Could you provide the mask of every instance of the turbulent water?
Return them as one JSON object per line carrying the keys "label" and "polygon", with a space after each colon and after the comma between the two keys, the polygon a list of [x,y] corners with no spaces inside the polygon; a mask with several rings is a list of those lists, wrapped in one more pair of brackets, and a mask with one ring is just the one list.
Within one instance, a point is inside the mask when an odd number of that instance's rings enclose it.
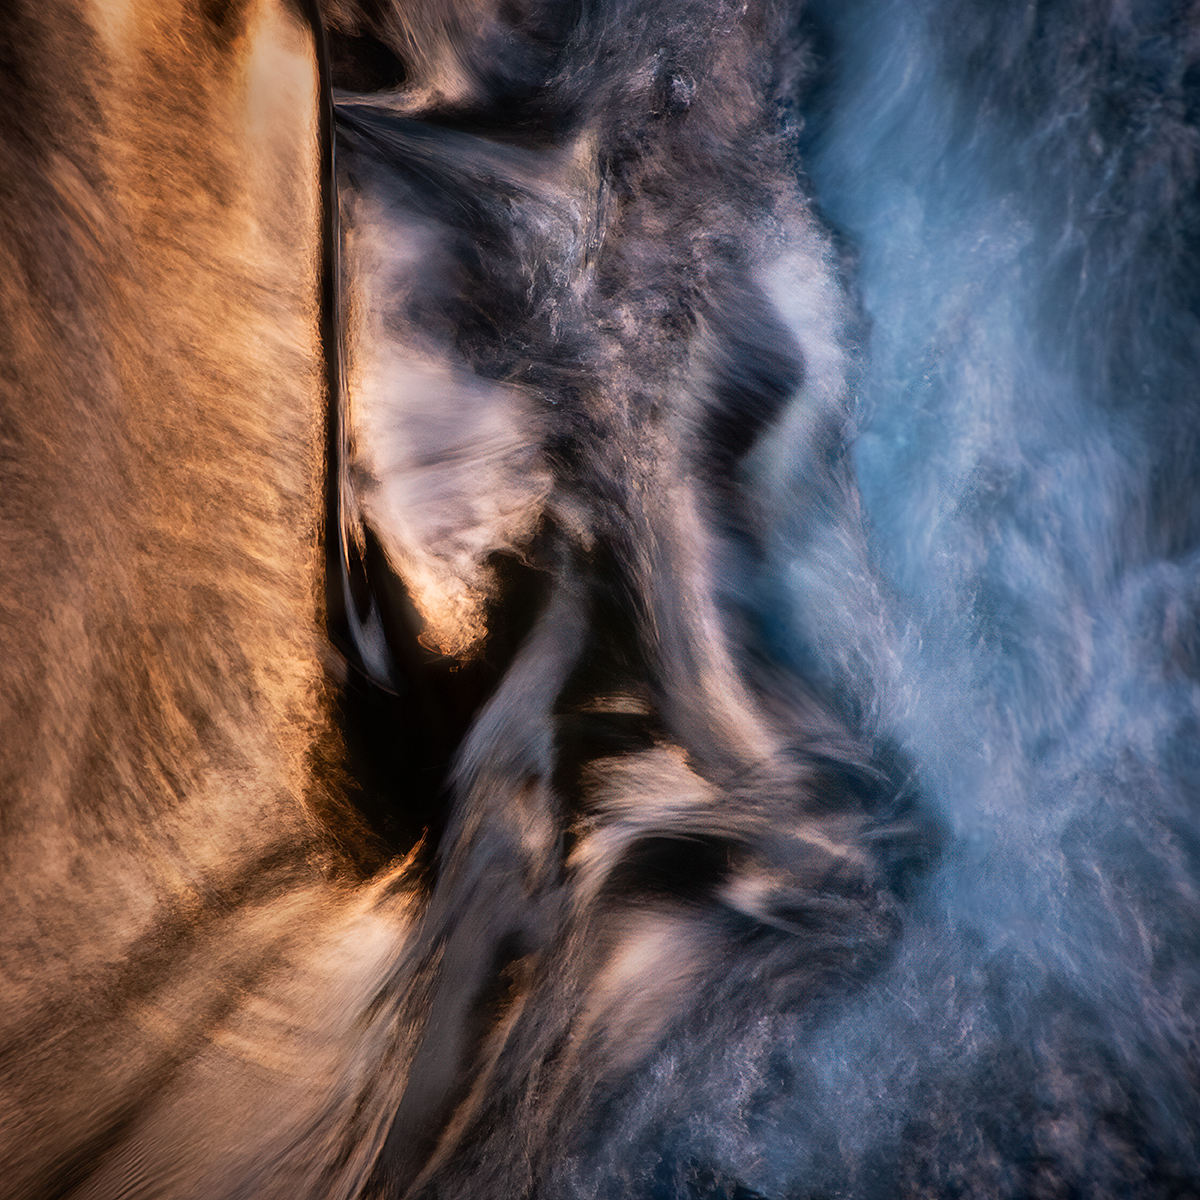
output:
{"label": "turbulent water", "polygon": [[[598,1152],[608,1176],[598,1195],[628,1195],[654,1160],[654,1196],[1192,1196],[1200,1181],[1197,1018],[1200,1013],[1200,646],[1196,607],[1200,591],[1200,10],[1185,4],[867,2],[810,4],[805,17],[822,66],[785,119],[803,121],[801,177],[837,241],[850,301],[851,370],[808,379],[808,396],[845,424],[852,488],[825,488],[827,447],[812,451],[804,413],[771,449],[774,469],[786,472],[774,557],[780,591],[764,617],[778,652],[821,680],[857,722],[901,747],[947,835],[940,858],[914,896],[894,961],[864,989],[817,1016],[768,1018],[731,1048],[706,1043],[699,1069],[682,1045],[617,1120],[644,1156],[631,1170],[623,1142]],[[791,285],[797,323],[828,322],[829,294]]]}
{"label": "turbulent water", "polygon": [[[626,768],[558,727],[562,645],[535,633],[545,676],[490,712],[548,706],[545,738],[593,765],[576,785],[556,774],[557,803],[601,825],[619,815],[674,849],[680,863],[667,889],[696,906],[684,924],[663,926],[707,968],[665,954],[645,976],[615,957],[587,986],[629,990],[593,1033],[605,1066],[580,1065],[591,1113],[557,1142],[543,1112],[530,1136],[557,1148],[537,1171],[552,1196],[1178,1196],[1200,1187],[1200,12],[1192,3],[819,0],[786,12],[785,28],[761,16],[756,49],[769,71],[774,134],[739,143],[741,89],[769,76],[752,58],[721,57],[723,15],[599,7],[546,73],[496,52],[502,86],[464,33],[454,46],[491,125],[464,101],[449,130],[386,122],[387,98],[343,108],[353,225],[391,271],[362,306],[388,316],[359,341],[368,518],[436,613],[463,580],[484,590],[471,540],[508,549],[547,519],[562,543],[582,524],[631,572],[620,599],[591,609],[584,660],[603,661],[635,691],[645,670],[654,743],[680,748],[690,770],[674,780],[650,771],[650,758],[626,746]],[[836,764],[815,783],[793,785],[812,813],[850,803],[857,785],[895,797],[876,817],[844,835],[884,869],[863,876],[860,914],[830,929],[815,915],[837,886],[808,881],[807,899],[772,898],[792,817],[782,762],[731,733],[740,680],[772,700],[777,727],[794,739],[798,760]],[[632,492],[686,497],[694,485],[710,529],[676,524]],[[766,950],[762,931],[723,942],[715,931],[745,915],[792,931],[792,951]],[[727,794],[687,820],[676,812],[677,791],[708,779]],[[725,737],[732,757],[761,762],[762,795],[715,766]],[[605,588],[603,558],[588,544],[575,557],[580,589]],[[619,1049],[644,1021],[670,1039],[644,1056]],[[575,421],[589,467],[565,466],[558,436]],[[739,662],[705,661],[702,640],[720,625]],[[679,460],[662,451],[659,400],[675,407]],[[766,812],[779,845],[739,833],[743,813]],[[621,852],[632,886],[651,872],[632,833]],[[632,611],[645,612],[642,652],[613,632]],[[726,867],[701,864],[688,844],[715,838]],[[501,98],[538,79],[541,112]],[[597,799],[594,771],[611,770],[620,802]],[[519,260],[526,298],[496,287]],[[415,366],[433,345],[458,371]],[[680,708],[689,692],[731,725]],[[505,533],[477,533],[502,508]],[[675,909],[646,907],[647,929]]]}

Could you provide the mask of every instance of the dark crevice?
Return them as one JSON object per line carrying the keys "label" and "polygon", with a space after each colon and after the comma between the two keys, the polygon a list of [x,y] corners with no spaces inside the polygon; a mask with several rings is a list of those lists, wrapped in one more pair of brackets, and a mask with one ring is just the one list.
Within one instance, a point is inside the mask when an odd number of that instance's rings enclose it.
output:
{"label": "dark crevice", "polygon": [[447,780],[458,748],[535,622],[546,600],[547,576],[511,555],[496,554],[488,562],[496,580],[496,597],[486,611],[487,638],[478,656],[465,661],[428,650],[419,640],[422,624],[402,580],[391,568],[369,529],[365,541],[365,568],[388,649],[395,687],[387,688],[358,673],[351,673],[340,697],[339,712],[346,742],[349,770],[357,785],[353,798],[371,828],[398,851],[405,852],[422,840],[422,861],[433,864],[448,812]]}
{"label": "dark crevice", "polygon": [[369,33],[349,34],[330,29],[329,36],[330,70],[332,86],[337,90],[365,94],[400,90],[409,78],[406,66],[394,50]]}

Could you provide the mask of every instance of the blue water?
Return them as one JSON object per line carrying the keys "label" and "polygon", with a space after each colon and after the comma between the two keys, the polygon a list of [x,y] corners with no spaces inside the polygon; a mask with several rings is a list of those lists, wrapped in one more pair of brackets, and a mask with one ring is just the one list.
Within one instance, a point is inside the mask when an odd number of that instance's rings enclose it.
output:
{"label": "blue water", "polygon": [[[811,8],[828,74],[803,103],[802,167],[821,215],[843,247],[861,324],[851,385],[828,404],[842,405],[854,487],[844,505],[813,509],[811,478],[820,469],[801,439],[790,449],[794,508],[775,564],[792,606],[772,627],[775,646],[837,690],[871,736],[894,740],[914,765],[923,800],[946,825],[946,849],[914,900],[896,958],[882,975],[818,1014],[766,1020],[729,1050],[684,1051],[657,1070],[645,1107],[714,1108],[643,1140],[672,1147],[649,1190],[665,1196],[1190,1196],[1200,1180],[1200,623],[1200,173],[1195,22],[1180,4],[859,2]],[[614,1196],[649,1177],[613,1161]]]}

